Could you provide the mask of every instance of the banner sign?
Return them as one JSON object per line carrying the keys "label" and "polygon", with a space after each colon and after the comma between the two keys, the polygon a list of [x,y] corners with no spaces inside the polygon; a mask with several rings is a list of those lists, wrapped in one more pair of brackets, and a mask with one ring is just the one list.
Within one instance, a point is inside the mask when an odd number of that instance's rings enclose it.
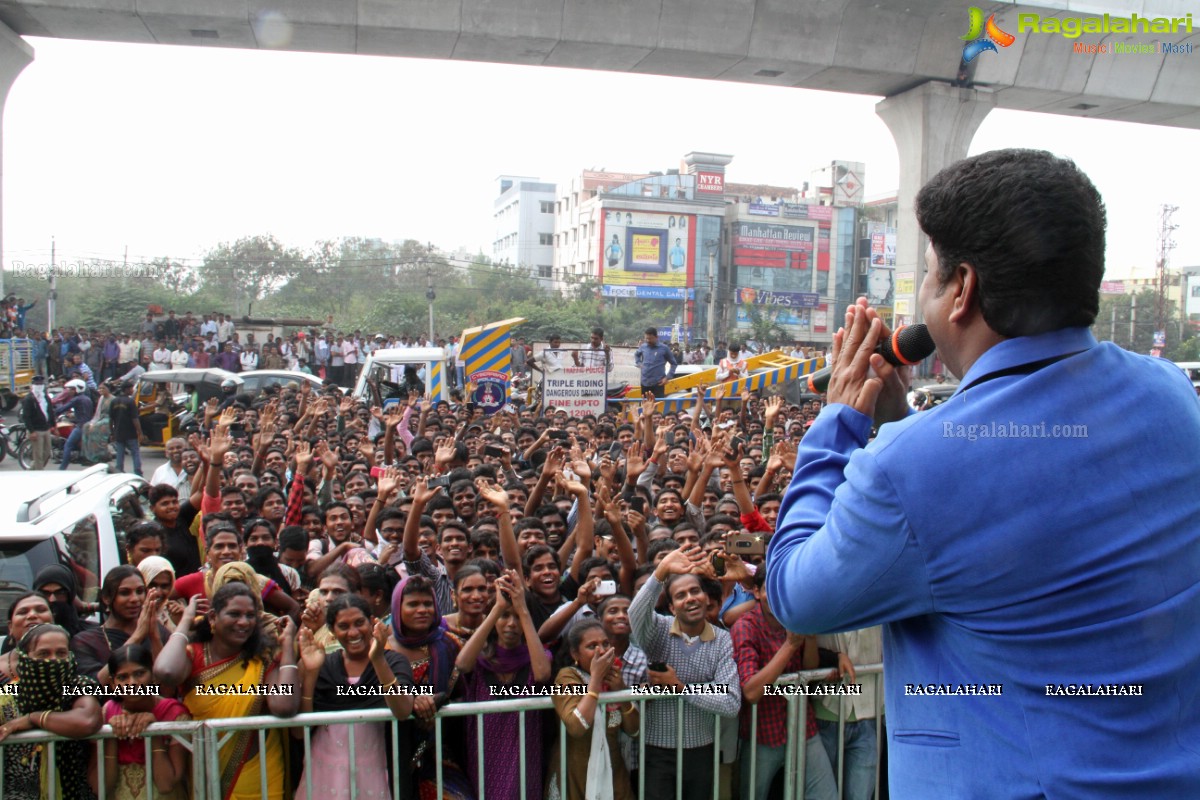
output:
{"label": "banner sign", "polygon": [[752,215],[778,217],[780,213],[780,209],[778,205],[761,203],[749,203],[748,213]]}
{"label": "banner sign", "polygon": [[779,306],[791,308],[816,308],[820,303],[820,295],[816,293],[780,292],[757,289],[750,287],[739,287],[735,295],[735,304],[740,305],[760,305]]}
{"label": "banner sign", "polygon": [[543,378],[542,396],[544,405],[565,411],[569,416],[578,418],[590,415],[598,417],[606,412],[607,371],[604,365],[579,367],[569,366],[562,370],[547,374]]}

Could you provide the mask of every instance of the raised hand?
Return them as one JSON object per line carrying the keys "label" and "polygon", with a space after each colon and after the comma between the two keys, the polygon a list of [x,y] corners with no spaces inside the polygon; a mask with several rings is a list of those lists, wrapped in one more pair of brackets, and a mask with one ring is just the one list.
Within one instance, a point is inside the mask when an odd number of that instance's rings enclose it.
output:
{"label": "raised hand", "polygon": [[300,652],[300,660],[306,672],[319,672],[325,660],[325,650],[315,642],[314,630],[306,624],[299,632],[297,639]]}
{"label": "raised hand", "polygon": [[784,398],[780,395],[776,395],[769,398],[765,403],[764,422],[764,429],[770,431],[775,426],[775,422],[784,404]]}
{"label": "raised hand", "polygon": [[509,509],[510,497],[504,489],[495,483],[481,477],[476,479],[475,484],[478,492],[480,496],[494,506],[499,511],[506,511]]}
{"label": "raised hand", "polygon": [[311,447],[307,441],[303,440],[297,440],[294,445],[295,451],[294,453],[297,466],[297,471],[299,474],[306,475],[311,467],[313,460],[313,455]]}
{"label": "raised hand", "polygon": [[426,480],[417,480],[410,486],[411,492],[411,497],[415,505],[423,506],[427,504],[437,495],[440,490],[439,488],[430,488]]}

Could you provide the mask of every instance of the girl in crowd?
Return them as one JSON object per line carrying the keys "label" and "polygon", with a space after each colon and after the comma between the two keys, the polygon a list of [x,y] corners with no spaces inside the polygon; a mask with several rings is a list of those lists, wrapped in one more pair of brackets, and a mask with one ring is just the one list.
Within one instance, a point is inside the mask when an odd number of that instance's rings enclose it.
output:
{"label": "girl in crowd", "polygon": [[339,645],[336,638],[325,622],[327,605],[336,598],[351,593],[358,593],[361,588],[361,578],[355,569],[340,563],[335,563],[322,572],[316,588],[310,594],[301,619],[301,625],[312,632],[316,643],[328,652],[338,649]]}
{"label": "girl in crowd", "polygon": [[165,543],[165,530],[156,522],[144,522],[132,526],[126,533],[126,555],[128,563],[132,566],[138,566],[143,559],[152,556],[161,556]]}
{"label": "girl in crowd", "polygon": [[64,800],[90,800],[93,792],[88,784],[88,745],[80,741],[59,742],[55,745],[53,765],[43,763],[50,750],[41,744],[9,744],[4,741],[10,734],[39,729],[70,739],[81,739],[95,734],[102,725],[101,709],[94,696],[64,696],[64,687],[95,688],[95,680],[77,675],[75,660],[69,649],[69,634],[61,626],[42,623],[28,630],[17,645],[17,677],[20,687],[19,695],[0,694],[0,742],[4,744],[4,800],[39,800],[51,794],[49,782],[56,782],[55,795]]}
{"label": "girl in crowd", "polygon": [[448,630],[464,640],[468,639],[483,622],[490,607],[487,577],[478,565],[464,565],[455,573],[453,596],[458,611],[445,617]]}
{"label": "girl in crowd", "polygon": [[[299,705],[298,667],[294,653],[295,623],[286,616],[279,625],[280,654],[278,660],[266,660],[267,644],[260,628],[262,611],[260,594],[243,583],[234,581],[219,588],[212,598],[211,607],[196,624],[194,642],[191,635],[196,617],[209,603],[197,595],[191,599],[175,632],[170,637],[154,664],[155,677],[166,687],[183,687],[185,704],[195,719],[214,719],[272,714],[282,717],[294,716]],[[258,800],[263,797],[260,791],[260,769],[266,776],[269,800],[282,800],[284,793],[284,754],[281,729],[272,729],[265,734],[266,750],[258,750],[258,731],[238,731],[220,749],[220,792],[224,800]],[[239,686],[245,693],[217,694],[216,686]],[[259,686],[271,687],[267,695],[249,693]]]}
{"label": "girl in crowd", "polygon": [[[601,622],[593,618],[579,621],[568,631],[567,642],[574,664],[559,671],[555,683],[560,686],[587,686],[587,695],[559,695],[554,697],[555,709],[567,732],[567,752],[566,799],[573,800],[610,796],[614,800],[633,800],[634,793],[618,741],[618,731],[633,736],[639,732],[639,711],[633,703],[601,704],[599,693],[626,689],[616,661],[616,650],[611,646]],[[558,771],[560,759],[557,753],[559,742],[552,760],[548,797],[554,800],[561,798]]]}
{"label": "girl in crowd", "polygon": [[[406,657],[411,664],[414,685],[428,687],[433,694],[414,697],[413,714],[416,718],[412,762],[415,768],[421,799],[436,796],[435,728],[433,722],[439,704],[444,703],[455,687],[458,676],[455,661],[461,646],[461,642],[448,631],[436,602],[432,583],[421,575],[400,581],[392,595],[392,635],[387,647]],[[443,800],[464,800],[472,796],[452,743],[462,739],[447,732],[453,726],[446,722],[443,726],[442,748]]]}
{"label": "girl in crowd", "polygon": [[[493,688],[527,687],[546,683],[550,678],[550,655],[541,645],[525,599],[524,586],[516,572],[509,570],[496,581],[497,598],[493,608],[459,653],[455,664],[465,677],[464,699],[468,702],[493,701]],[[467,719],[468,772],[475,787],[485,786],[487,797],[496,800],[519,800],[521,794],[519,713],[486,715],[482,722],[489,745],[482,776],[480,772],[477,729],[478,717]],[[534,798],[542,795],[542,741],[540,719],[535,715],[525,721],[525,796]]]}
{"label": "girl in crowd", "polygon": [[1,651],[6,654],[0,658],[0,687],[16,681],[18,654],[15,643],[20,641],[27,631],[36,625],[53,623],[53,619],[49,604],[43,595],[37,592],[26,592],[15,599],[8,609],[8,633]]}
{"label": "girl in crowd", "polygon": [[[186,721],[191,718],[181,701],[156,695],[131,695],[110,700],[104,706],[104,720],[112,727],[116,738],[104,740],[105,774],[105,796],[114,800],[143,800],[149,797],[146,776],[146,747],[141,735],[149,724],[156,722]],[[170,735],[153,739],[151,743],[152,771],[155,800],[184,800],[189,797],[186,784],[189,767],[188,750]],[[151,680],[153,661],[150,649],[142,644],[128,644],[116,649],[109,658],[107,667],[116,687],[148,686]]]}
{"label": "girl in crowd", "polygon": [[[312,632],[304,627],[298,637],[303,669],[301,700],[301,712],[354,711],[387,706],[397,720],[408,720],[413,707],[413,694],[378,695],[382,689],[412,690],[411,666],[401,654],[387,650],[388,627],[372,616],[368,603],[358,595],[344,594],[326,604],[326,621],[342,649],[329,654],[315,642]],[[350,725],[331,725],[319,728],[313,733],[310,750],[313,756],[306,764],[296,795],[297,800],[350,796],[351,773],[356,774],[355,797],[369,800],[390,798],[393,780],[409,785],[408,763],[412,753],[407,724],[396,727],[402,739],[397,747],[404,774],[395,775],[396,764],[391,763],[391,725],[380,723],[353,724],[353,754],[350,748]],[[345,694],[347,687],[376,694]],[[373,765],[371,769],[357,770],[359,764]]]}
{"label": "girl in crowd", "polygon": [[114,567],[105,577],[101,592],[101,603],[108,616],[103,625],[77,634],[71,640],[71,649],[77,660],[79,672],[97,680],[101,685],[109,686],[111,677],[106,665],[110,655],[115,649],[124,645],[145,643],[156,657],[171,632],[156,621],[166,597],[156,592],[148,596],[144,579],[137,568],[127,565]]}

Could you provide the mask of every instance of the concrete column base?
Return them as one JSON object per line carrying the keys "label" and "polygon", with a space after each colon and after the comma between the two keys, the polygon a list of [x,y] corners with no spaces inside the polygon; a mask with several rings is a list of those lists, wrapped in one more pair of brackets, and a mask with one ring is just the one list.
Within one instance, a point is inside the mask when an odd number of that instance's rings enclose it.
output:
{"label": "concrete column base", "polygon": [[[34,49],[18,35],[6,26],[0,23],[0,122],[3,117],[3,111],[9,91],[24,68],[34,60]],[[0,254],[3,254],[2,209],[3,205],[2,190],[3,166],[2,149],[2,133],[0,133]],[[0,269],[0,296],[4,295],[4,273]]]}
{"label": "concrete column base", "polygon": [[915,197],[921,187],[941,169],[966,156],[969,145],[979,126],[994,106],[994,95],[986,90],[952,87],[946,84],[930,82],[881,101],[876,105],[876,112],[890,129],[898,148],[900,180],[898,202],[896,273],[914,273],[913,294],[897,295],[897,323],[920,322],[920,310],[915,301],[925,272],[924,252],[927,246],[927,239],[919,228],[915,214]]}

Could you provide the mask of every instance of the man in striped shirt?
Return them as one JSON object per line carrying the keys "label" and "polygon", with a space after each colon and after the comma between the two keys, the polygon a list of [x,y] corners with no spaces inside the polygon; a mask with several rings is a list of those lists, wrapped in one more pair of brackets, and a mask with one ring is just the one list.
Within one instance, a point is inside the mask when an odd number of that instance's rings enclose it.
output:
{"label": "man in striped shirt", "polygon": [[[734,719],[741,705],[740,684],[729,633],[712,626],[706,619],[708,599],[699,580],[706,564],[702,550],[695,545],[671,551],[661,562],[630,605],[631,640],[645,651],[651,667],[648,673],[651,685],[690,693],[676,702],[652,701],[646,705],[645,797],[664,798],[675,797],[677,743],[683,748],[682,783],[684,798],[711,797],[713,784],[713,746],[716,716]],[[665,586],[673,619],[657,615],[653,609]],[[683,728],[677,732],[677,702],[683,702]]]}

